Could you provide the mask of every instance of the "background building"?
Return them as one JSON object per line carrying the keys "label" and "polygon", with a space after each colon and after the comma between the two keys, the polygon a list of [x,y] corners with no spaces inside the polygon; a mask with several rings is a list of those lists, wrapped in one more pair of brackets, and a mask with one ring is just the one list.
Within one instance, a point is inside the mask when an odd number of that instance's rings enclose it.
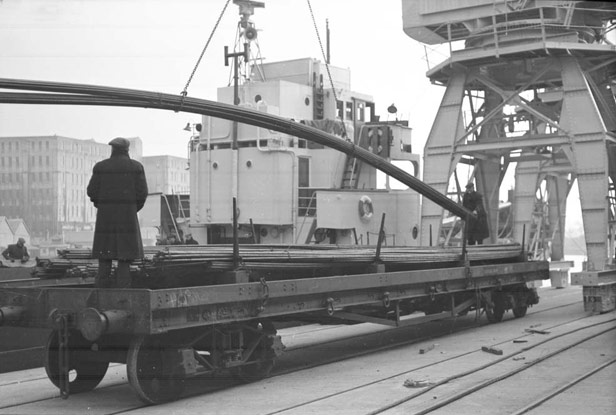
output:
{"label": "background building", "polygon": [[[91,230],[95,226],[96,212],[85,192],[95,163],[109,157],[110,153],[110,145],[92,140],[82,140],[54,135],[46,136],[0,137],[0,214],[10,219],[21,218],[26,222],[33,237],[48,238],[61,235],[65,231]],[[128,138],[131,142],[131,157],[140,160],[142,156],[142,143],[140,137]]]}
{"label": "background building", "polygon": [[19,218],[9,219],[7,221],[10,228],[13,234],[13,243],[17,242],[19,238],[23,238],[29,243],[31,234],[29,229],[26,223],[23,219]]}
{"label": "background building", "polygon": [[0,216],[0,249],[3,250],[10,244],[14,243],[13,240],[14,236],[11,228],[6,217],[4,216]]}
{"label": "background building", "polygon": [[187,158],[164,155],[162,156],[151,156],[145,157],[140,161],[143,163],[150,193],[175,194],[188,194],[190,190],[189,183],[189,174]]}

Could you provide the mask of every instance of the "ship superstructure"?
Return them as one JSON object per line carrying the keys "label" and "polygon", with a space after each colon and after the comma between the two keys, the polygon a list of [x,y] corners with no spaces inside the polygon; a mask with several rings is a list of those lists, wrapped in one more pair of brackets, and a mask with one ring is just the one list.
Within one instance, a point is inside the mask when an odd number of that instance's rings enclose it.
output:
{"label": "ship superstructure", "polygon": [[[419,245],[419,195],[411,190],[392,190],[386,178],[377,177],[376,169],[336,150],[285,134],[226,120],[204,116],[197,135],[193,137],[190,146],[191,193],[190,200],[190,231],[199,242],[208,244],[229,243],[233,240],[233,202],[235,198],[240,243],[266,243],[300,244],[307,243],[376,244],[382,220],[385,245]],[[248,65],[251,43],[257,42],[254,23],[246,20],[251,12],[244,12],[238,25],[239,36],[233,53],[226,52],[234,67],[234,84],[218,89],[217,101],[285,117],[337,135],[381,156],[386,160],[405,162],[416,176],[419,171],[419,156],[411,152],[411,130],[405,121],[379,121],[372,96],[351,90],[351,70],[333,66],[312,58]]]}

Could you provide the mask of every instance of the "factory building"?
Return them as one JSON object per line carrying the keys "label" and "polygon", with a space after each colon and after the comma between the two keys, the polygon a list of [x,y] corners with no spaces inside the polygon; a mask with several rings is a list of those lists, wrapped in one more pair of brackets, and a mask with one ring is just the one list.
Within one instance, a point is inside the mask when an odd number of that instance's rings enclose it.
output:
{"label": "factory building", "polygon": [[[96,218],[96,211],[86,194],[86,189],[95,163],[109,157],[110,145],[92,140],[84,140],[55,135],[41,136],[0,137],[0,215],[10,218],[22,218],[28,226],[33,237],[45,239],[61,236],[66,232],[93,230]],[[128,138],[131,142],[131,158],[142,161],[142,140],[138,137]]]}

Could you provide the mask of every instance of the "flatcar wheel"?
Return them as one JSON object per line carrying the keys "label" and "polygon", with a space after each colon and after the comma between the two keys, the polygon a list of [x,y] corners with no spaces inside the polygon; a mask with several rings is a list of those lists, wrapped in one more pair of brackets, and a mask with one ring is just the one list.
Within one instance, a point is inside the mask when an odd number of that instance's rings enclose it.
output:
{"label": "flatcar wheel", "polygon": [[265,360],[260,360],[257,362],[251,363],[243,366],[237,367],[233,369],[233,376],[242,382],[248,383],[257,381],[266,378],[270,373],[274,366],[274,359],[267,359]]}
{"label": "flatcar wheel", "polygon": [[276,333],[276,331],[272,324],[268,322],[255,324],[257,331],[245,329],[245,343],[247,344],[254,340],[256,336],[260,337],[260,341],[256,348],[248,360],[248,364],[233,368],[232,373],[235,378],[245,383],[254,382],[266,378],[273,369],[275,360],[275,353],[273,349],[273,342],[270,336]]}
{"label": "flatcar wheel", "polygon": [[513,308],[513,313],[516,318],[521,318],[525,316],[527,312],[528,306],[526,305],[521,305]]}
{"label": "flatcar wheel", "polygon": [[492,305],[487,304],[485,308],[487,320],[491,323],[497,323],[502,321],[505,310],[504,301],[503,297],[500,295],[492,293]]}
{"label": "flatcar wheel", "polygon": [[128,350],[127,363],[127,373],[130,384],[143,402],[150,404],[157,404],[178,399],[184,388],[184,380],[181,374],[173,372],[173,347],[165,345],[162,336],[138,336],[132,340]]}
{"label": "flatcar wheel", "polygon": [[[69,330],[68,353],[69,391],[71,394],[89,391],[95,388],[105,376],[109,365],[108,361],[96,360],[96,352],[91,350],[92,343],[83,338],[80,332]],[[48,377],[54,385],[60,388],[59,345],[59,332],[55,329],[49,336],[46,348],[45,363],[46,372]]]}

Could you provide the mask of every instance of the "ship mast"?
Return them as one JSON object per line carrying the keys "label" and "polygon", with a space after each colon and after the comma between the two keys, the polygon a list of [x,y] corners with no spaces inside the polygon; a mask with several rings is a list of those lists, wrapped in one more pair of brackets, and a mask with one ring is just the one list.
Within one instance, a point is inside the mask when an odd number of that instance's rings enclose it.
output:
{"label": "ship mast", "polygon": [[[265,6],[263,2],[259,2],[250,0],[234,0],[234,4],[239,6],[240,19],[238,23],[236,39],[233,53],[228,53],[228,47],[225,45],[225,66],[229,66],[230,58],[233,64],[234,105],[240,105],[239,89],[241,69],[243,64],[244,73],[243,74],[245,79],[249,60],[250,53],[249,43],[257,39],[257,31],[254,24],[249,18],[254,14],[255,7],[262,8]],[[235,203],[238,197],[238,171],[239,165],[238,126],[237,120],[232,122],[232,140],[231,147],[233,155],[232,156],[232,196]],[[236,238],[237,225],[234,220],[234,242]],[[240,44],[243,44],[243,51],[239,52]],[[236,213],[234,208],[234,218]]]}
{"label": "ship mast", "polygon": [[[257,39],[258,32],[254,23],[250,18],[254,13],[254,8],[265,8],[264,2],[248,0],[234,0],[234,4],[238,5],[240,18],[238,23],[233,53],[229,54],[227,46],[225,49],[225,66],[229,66],[228,58],[233,58],[234,65],[232,71],[235,91],[234,102],[235,106],[239,104],[239,91],[238,87],[243,81],[248,79],[250,74],[249,65],[251,60],[256,60],[260,59],[260,50]],[[258,57],[253,58],[251,46],[254,42],[256,46]]]}

